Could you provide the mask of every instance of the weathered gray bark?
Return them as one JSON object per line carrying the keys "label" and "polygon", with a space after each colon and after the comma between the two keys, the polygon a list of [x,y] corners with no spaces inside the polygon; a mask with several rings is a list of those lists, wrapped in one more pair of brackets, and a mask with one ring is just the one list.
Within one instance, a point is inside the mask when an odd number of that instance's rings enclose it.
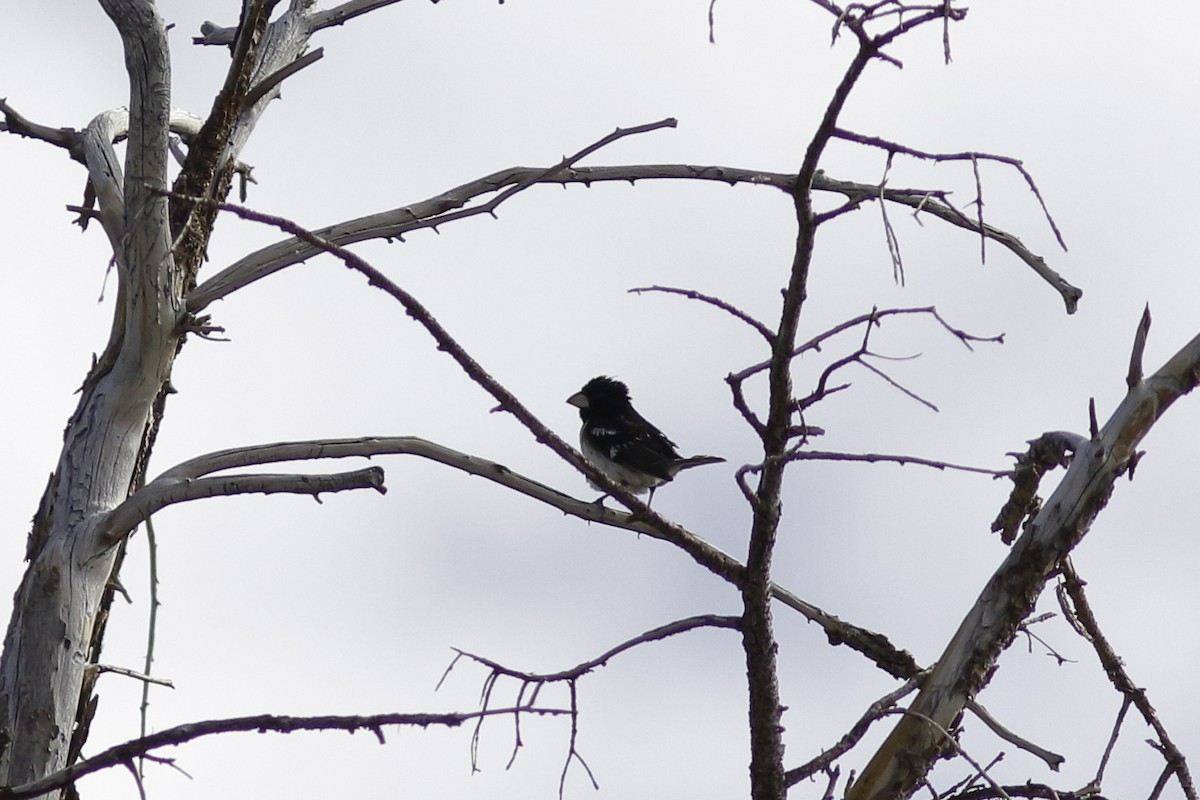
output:
{"label": "weathered gray bark", "polygon": [[[207,244],[212,219],[188,219],[191,209],[168,200],[169,133],[173,128],[195,136],[184,175],[186,190],[221,200],[239,153],[276,86],[267,86],[252,104],[243,102],[250,87],[302,54],[312,28],[308,19],[309,0],[295,0],[277,23],[266,29],[267,1],[250,3],[242,40],[235,48],[230,77],[203,129],[195,118],[171,109],[170,59],[164,23],[151,0],[99,0],[122,37],[130,86],[129,108],[101,114],[80,136],[97,207],[95,215],[113,246],[120,288],[109,343],[84,383],[77,408],[67,425],[61,454],[34,519],[27,550],[29,566],[17,592],[0,662],[0,786],[18,786],[64,768],[73,756],[72,738],[85,736],[93,700],[88,666],[96,661],[121,549],[119,536],[114,540],[109,515],[138,487],[161,414],[171,369],[187,322],[182,296],[194,285],[195,269]],[[113,140],[128,137],[124,170],[113,152]],[[194,235],[181,244],[174,241],[185,222]],[[171,211],[182,218],[172,231]]]}
{"label": "weathered gray bark", "polygon": [[909,796],[920,784],[935,759],[950,746],[943,731],[952,727],[968,701],[987,684],[1000,653],[1012,642],[1019,624],[1029,615],[1052,570],[1078,544],[1109,499],[1116,479],[1135,465],[1138,444],[1169,406],[1200,383],[1200,335],[1187,344],[1153,375],[1142,380],[1141,355],[1150,321],[1147,313],[1136,338],[1128,382],[1129,391],[1108,422],[1077,450],[1067,474],[985,587],[922,686],[919,695],[847,793],[848,800],[884,800]]}
{"label": "weathered gray bark", "polygon": [[116,253],[122,291],[107,363],[98,366],[85,383],[78,406],[65,431],[62,454],[36,516],[27,552],[30,564],[17,593],[0,663],[0,783],[13,786],[39,777],[65,766],[97,623],[117,550],[102,544],[97,535],[105,514],[126,498],[139,468],[139,456],[156,397],[170,370],[176,348],[181,296],[173,285],[166,199],[152,191],[167,189],[170,67],[165,29],[152,3],[133,0],[105,0],[103,7],[120,29],[131,79],[127,157],[124,180],[114,158],[90,171],[111,241],[121,242]]}

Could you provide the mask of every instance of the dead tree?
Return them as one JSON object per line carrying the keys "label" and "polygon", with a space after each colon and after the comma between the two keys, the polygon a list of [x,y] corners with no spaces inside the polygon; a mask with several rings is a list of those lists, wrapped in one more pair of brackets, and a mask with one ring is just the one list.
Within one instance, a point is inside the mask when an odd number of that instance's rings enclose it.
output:
{"label": "dead tree", "polygon": [[[581,676],[628,647],[706,626],[739,630],[747,672],[752,797],[777,800],[802,779],[826,771],[832,794],[839,775],[834,766],[873,722],[892,713],[905,691],[920,690],[891,735],[846,793],[853,798],[905,797],[921,784],[934,761],[953,750],[955,723],[963,712],[984,713],[972,703],[1052,574],[1061,569],[1083,625],[1088,617],[1081,587],[1064,564],[1111,493],[1115,477],[1133,471],[1141,438],[1172,403],[1194,387],[1200,375],[1200,339],[1193,340],[1160,370],[1145,378],[1141,355],[1150,318],[1139,331],[1130,365],[1127,397],[1104,427],[1095,422],[1087,437],[1068,438],[1073,459],[1059,449],[1049,463],[1030,453],[1026,464],[1071,463],[1067,476],[1040,510],[1033,501],[1038,471],[1005,523],[1017,542],[936,664],[925,668],[882,635],[839,620],[772,581],[772,560],[782,516],[781,494],[788,468],[801,460],[880,460],[954,467],[909,456],[817,452],[810,444],[820,431],[804,414],[846,385],[837,382],[844,367],[869,365],[871,338],[883,319],[902,314],[923,314],[965,344],[985,340],[950,326],[931,308],[876,310],[814,336],[801,328],[814,249],[820,228],[867,204],[902,205],[1008,249],[1050,285],[1072,312],[1081,293],[1012,235],[985,222],[980,201],[969,216],[937,190],[903,190],[834,179],[820,169],[825,148],[838,139],[898,157],[971,163],[999,162],[1019,171],[1040,203],[1033,180],[1015,159],[979,153],[932,153],[842,128],[841,111],[866,69],[895,60],[888,47],[914,30],[941,25],[948,49],[949,31],[967,12],[952,3],[815,4],[828,13],[833,33],[855,42],[854,54],[791,174],[770,174],[734,167],[679,165],[580,167],[577,162],[615,140],[675,124],[672,120],[619,129],[550,167],[505,169],[416,204],[315,230],[226,201],[232,185],[249,174],[241,150],[284,81],[322,56],[308,46],[313,35],[393,1],[352,0],[327,11],[293,0],[273,18],[273,0],[246,0],[236,27],[206,26],[196,43],[230,48],[230,69],[206,119],[173,108],[166,28],[151,0],[100,0],[122,38],[130,84],[129,108],[102,113],[81,130],[34,123],[3,101],[4,130],[58,146],[87,169],[88,183],[78,222],[100,224],[111,243],[119,287],[110,339],[86,377],[28,539],[28,568],[18,591],[0,667],[0,797],[28,797],[69,790],[77,777],[198,736],[234,730],[379,729],[386,725],[454,724],[491,714],[577,713],[577,709],[536,708],[525,688],[563,680],[573,687]],[[709,615],[663,625],[561,674],[534,674],[463,652],[492,671],[483,710],[457,715],[388,714],[349,718],[242,718],[210,721],[162,732],[78,761],[95,708],[93,689],[107,619],[128,535],[170,503],[241,493],[317,494],[360,488],[384,489],[380,467],[325,474],[232,473],[271,463],[382,455],[415,455],[484,477],[576,517],[653,536],[674,545],[737,591],[743,612],[736,617]],[[728,555],[605,478],[487,371],[420,302],[347,247],[494,211],[498,205],[536,185],[644,179],[749,183],[780,192],[795,210],[795,246],[776,321],[768,325],[718,298],[678,287],[645,287],[705,302],[749,325],[766,343],[763,361],[729,375],[732,402],[761,447],[761,459],[738,470],[737,481],[753,517],[744,559]],[[318,253],[330,253],[394,300],[507,413],[626,508],[622,512],[574,498],[489,461],[413,437],[385,436],[248,446],[195,457],[151,479],[145,469],[169,400],[173,365],[185,338],[219,332],[204,312],[215,301]],[[822,626],[834,644],[849,646],[905,684],[877,703],[836,748],[790,770],[784,749],[774,612],[785,607]],[[215,222],[225,212],[277,227],[287,237],[199,281]],[[848,330],[861,336],[861,346],[831,362],[807,391],[795,387],[795,359]],[[522,685],[512,709],[488,707],[491,687],[502,676]],[[1195,796],[1182,758],[1159,731],[1168,763],[1190,796]],[[187,146],[177,171],[170,166],[174,135]],[[746,381],[761,374],[766,390],[755,395]],[[113,147],[119,139],[127,142],[123,165]],[[815,197],[841,198],[823,207]]]}

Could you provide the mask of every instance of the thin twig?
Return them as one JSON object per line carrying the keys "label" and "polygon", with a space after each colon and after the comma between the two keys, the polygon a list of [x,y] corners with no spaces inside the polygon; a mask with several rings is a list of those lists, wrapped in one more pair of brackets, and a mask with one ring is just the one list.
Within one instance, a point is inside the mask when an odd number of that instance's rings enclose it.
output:
{"label": "thin twig", "polygon": [[[852,132],[838,127],[832,135],[845,140],[883,149],[891,153],[898,153],[925,160],[940,161],[966,160],[976,164],[980,160],[993,161],[1007,165],[1018,171],[1026,182],[1031,192],[1037,200],[1047,221],[1060,247],[1065,251],[1067,247],[1065,241],[1044,200],[1032,176],[1020,160],[1012,157],[979,152],[934,153],[923,151],[877,137]],[[982,213],[980,209],[978,222],[982,230]],[[976,179],[978,188],[978,172],[976,167]]]}
{"label": "thin twig", "polygon": [[[665,638],[702,627],[713,627],[739,629],[741,625],[740,617],[725,617],[714,615],[702,615],[679,620],[653,629],[611,648],[600,656],[581,663],[575,667],[555,673],[541,674],[511,669],[491,659],[455,648],[455,656],[439,684],[439,688],[457,661],[465,657],[490,669],[481,692],[481,710],[486,710],[498,679],[503,676],[516,679],[519,683],[516,707],[520,707],[527,688],[534,685],[534,692],[528,701],[531,705],[542,686],[552,683],[567,683],[570,695],[571,729],[568,752],[560,777],[559,793],[561,799],[567,774],[572,761],[578,759],[595,788],[599,788],[593,774],[577,749],[578,717],[577,685],[580,678],[593,670],[606,664],[611,658],[636,646]],[[482,721],[482,716],[477,722],[472,738],[472,764],[474,768]],[[520,741],[518,728],[517,742],[509,763],[515,758]]]}
{"label": "thin twig", "polygon": [[948,744],[977,771],[978,775],[984,778],[996,793],[1005,800],[1013,800],[1001,785],[991,778],[986,769],[973,758],[944,727],[931,717],[909,709],[896,709],[896,710],[883,713],[897,713],[918,718],[935,729]]}
{"label": "thin twig", "polygon": [[695,300],[712,305],[728,313],[751,327],[757,332],[770,344],[774,341],[774,333],[763,323],[729,303],[716,297],[699,292],[695,290],[654,285],[629,289],[630,293],[640,294],[644,292],[657,292],[680,295]]}
{"label": "thin twig", "polygon": [[[815,336],[794,348],[791,354],[793,358],[810,351],[820,351],[823,344],[835,336],[865,324],[876,324],[886,317],[902,315],[929,315],[971,351],[971,342],[1004,344],[1004,334],[988,337],[976,336],[950,325],[943,319],[934,306],[908,308],[892,308],[872,311],[847,320]],[[728,380],[742,381],[769,368],[769,361],[762,361],[733,374]]]}
{"label": "thin twig", "polygon": [[1101,787],[1104,773],[1116,744],[1124,719],[1133,701],[1130,697],[1125,696],[1116,717],[1111,734],[1098,765],[1097,772],[1091,783],[1097,790]]}
{"label": "thin twig", "polygon": [[[152,520],[148,517],[146,521],[148,560],[149,604],[149,615],[147,631],[147,643],[143,671],[147,675],[151,675],[156,640],[157,624],[157,616],[160,604],[158,594],[158,552],[156,535]],[[139,736],[143,737],[147,735],[150,683],[143,685],[139,712],[140,722]],[[138,768],[139,774],[143,773],[144,761],[139,757]]]}
{"label": "thin twig", "polygon": [[1011,476],[1011,470],[998,470],[962,465],[912,456],[869,453],[862,454],[805,450],[799,449],[788,454],[788,459],[792,461],[833,461],[874,463],[881,462],[894,463],[902,465],[909,464],[929,467],[940,470],[953,470],[988,475],[994,478]]}
{"label": "thin twig", "polygon": [[1036,756],[1045,762],[1051,770],[1058,771],[1066,759],[1061,755],[1040,746],[1022,737],[1011,731],[994,718],[988,710],[976,701],[970,701],[967,705],[970,711],[994,733],[1002,739],[1019,748]]}
{"label": "thin twig", "polygon": [[874,722],[883,717],[888,710],[893,708],[898,701],[913,691],[926,673],[921,672],[909,679],[901,686],[872,703],[855,724],[836,743],[802,766],[788,770],[786,774],[786,784],[791,786],[821,771],[829,769],[835,760],[843,755],[861,740]]}
{"label": "thin twig", "polygon": [[879,204],[886,242],[893,267],[893,279],[900,287],[905,285],[904,269],[900,249],[899,241],[887,213],[887,203],[884,202],[887,177],[891,170],[894,154],[888,152],[884,172],[879,185]]}
{"label": "thin twig", "polygon": [[605,666],[612,658],[637,646],[701,628],[723,628],[737,630],[741,627],[740,617],[713,615],[695,616],[674,621],[647,631],[617,645],[598,656],[568,669],[552,673],[536,673],[517,670],[505,666],[491,659],[455,648],[456,658],[465,657],[489,668],[493,673],[531,683],[547,683],[573,681],[600,667]]}
{"label": "thin twig", "polygon": [[152,676],[147,673],[138,672],[134,670],[109,664],[94,663],[86,669],[97,674],[110,673],[120,675],[138,680],[144,684],[144,688],[150,684],[155,684],[171,688],[175,688],[171,680]]}
{"label": "thin twig", "polygon": [[[865,358],[861,358],[857,361],[861,366],[874,373],[880,377],[890,385],[906,396],[920,403],[935,412],[939,412],[939,408],[933,403],[927,400],[904,386],[881,370],[866,361]],[[869,353],[863,353],[864,356],[873,355]]]}
{"label": "thin twig", "polygon": [[1157,748],[1167,763],[1167,768],[1175,773],[1187,800],[1197,800],[1197,792],[1184,755],[1174,743],[1150,702],[1144,689],[1137,687],[1128,673],[1123,660],[1116,653],[1100,629],[1084,590],[1085,583],[1077,574],[1069,558],[1060,562],[1062,584],[1072,603],[1072,615],[1086,633],[1110,681],[1116,690],[1132,702],[1148,725],[1154,730],[1158,740]]}

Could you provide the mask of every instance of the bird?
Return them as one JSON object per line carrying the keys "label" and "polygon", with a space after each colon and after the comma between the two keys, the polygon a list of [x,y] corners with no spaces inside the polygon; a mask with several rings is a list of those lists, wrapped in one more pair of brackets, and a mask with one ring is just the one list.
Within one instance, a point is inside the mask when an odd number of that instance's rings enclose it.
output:
{"label": "bird", "polygon": [[[648,503],[652,500],[655,489],[674,478],[680,471],[698,466],[724,462],[724,458],[707,455],[682,457],[671,440],[633,408],[626,384],[612,377],[599,376],[587,382],[580,391],[570,396],[566,402],[578,408],[582,424],[580,432],[581,451],[589,463],[613,481],[636,495],[649,491]],[[589,480],[593,488],[604,489]]]}

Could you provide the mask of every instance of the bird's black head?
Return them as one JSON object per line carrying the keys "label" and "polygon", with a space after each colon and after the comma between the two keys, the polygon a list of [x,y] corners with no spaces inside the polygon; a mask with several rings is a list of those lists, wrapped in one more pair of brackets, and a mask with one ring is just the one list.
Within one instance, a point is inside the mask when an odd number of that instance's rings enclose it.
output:
{"label": "bird's black head", "polygon": [[607,376],[599,376],[587,382],[581,391],[568,398],[567,402],[579,408],[581,418],[586,421],[594,413],[605,415],[618,413],[630,406],[628,390],[623,382]]}

